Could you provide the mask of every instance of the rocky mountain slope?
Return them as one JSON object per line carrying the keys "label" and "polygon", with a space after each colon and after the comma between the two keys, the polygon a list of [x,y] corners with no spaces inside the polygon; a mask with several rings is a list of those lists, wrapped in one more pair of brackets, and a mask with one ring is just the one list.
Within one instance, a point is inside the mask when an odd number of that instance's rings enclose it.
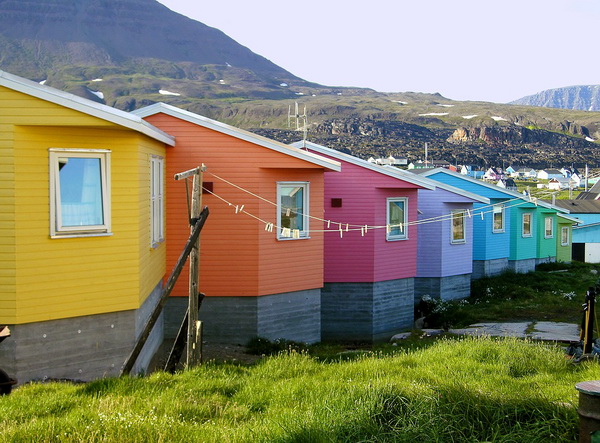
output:
{"label": "rocky mountain slope", "polygon": [[508,164],[541,167],[569,164],[600,166],[600,151],[595,141],[600,138],[600,113],[515,105],[451,101],[437,94],[403,93],[382,93],[368,89],[323,86],[301,79],[233,40],[220,31],[175,13],[154,0],[0,0],[0,69],[125,110],[130,110],[161,101],[284,141],[297,141],[302,135],[291,129],[297,123],[287,115],[297,101],[308,116],[308,137],[313,141],[364,157],[392,155],[417,160],[423,156],[424,144],[428,143],[430,157],[457,163],[470,163],[485,166]]}
{"label": "rocky mountain slope", "polygon": [[511,103],[522,105],[569,109],[573,110],[600,111],[600,85],[583,85],[577,86],[564,87],[546,90],[530,96],[524,97]]}

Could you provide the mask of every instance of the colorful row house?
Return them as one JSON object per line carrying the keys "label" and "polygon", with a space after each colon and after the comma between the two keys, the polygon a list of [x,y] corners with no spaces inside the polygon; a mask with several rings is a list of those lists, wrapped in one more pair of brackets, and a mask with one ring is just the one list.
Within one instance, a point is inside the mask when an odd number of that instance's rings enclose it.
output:
{"label": "colorful row house", "polygon": [[[167,172],[166,191],[168,219],[167,228],[167,268],[172,269],[189,235],[189,220],[185,184],[172,180],[174,174],[202,165],[206,166],[202,204],[209,206],[210,214],[201,235],[200,260],[200,291],[205,295],[200,311],[206,340],[228,343],[246,344],[251,338],[283,339],[307,342],[321,341],[321,291],[324,273],[323,250],[324,241],[323,224],[325,178],[340,171],[339,162],[301,150],[166,104],[159,103],[134,112],[150,123],[176,137],[177,144],[167,149]],[[187,307],[188,283],[187,274],[183,273],[167,306],[166,325],[178,326]],[[174,336],[176,330],[169,327],[167,337]]]}
{"label": "colorful row house", "polygon": [[419,189],[435,189],[433,182],[394,167],[384,167],[308,141],[300,141],[291,146],[333,159],[341,163],[341,172],[325,176],[325,257],[324,284],[321,303],[322,340],[338,340],[375,341],[389,338],[395,333],[412,328],[414,321],[414,280],[417,275],[417,255],[418,229],[416,224],[419,193]]}
{"label": "colorful row house", "polygon": [[536,265],[550,261],[556,261],[557,253],[557,243],[558,214],[565,214],[569,212],[551,204],[524,196],[516,192],[508,190],[443,169],[434,169],[421,175],[490,198],[490,205],[474,204],[473,278],[496,275],[509,270],[521,273],[525,273],[534,270]]}
{"label": "colorful row house", "polygon": [[[0,346],[0,367],[21,382],[35,379],[64,378],[86,380],[118,374],[161,293],[165,272],[166,245],[164,241],[165,213],[160,187],[164,174],[166,148],[174,145],[174,139],[136,116],[0,71],[0,192],[1,196],[0,232],[0,325],[8,325],[13,335]],[[134,370],[144,370],[162,341],[162,326],[159,322],[150,336]]]}
{"label": "colorful row house", "polygon": [[419,190],[418,231],[418,248],[417,275],[415,281],[415,303],[426,295],[433,298],[448,300],[462,299],[470,296],[470,291],[473,267],[473,204],[489,205],[490,199],[440,182],[431,181],[435,184],[435,190]]}

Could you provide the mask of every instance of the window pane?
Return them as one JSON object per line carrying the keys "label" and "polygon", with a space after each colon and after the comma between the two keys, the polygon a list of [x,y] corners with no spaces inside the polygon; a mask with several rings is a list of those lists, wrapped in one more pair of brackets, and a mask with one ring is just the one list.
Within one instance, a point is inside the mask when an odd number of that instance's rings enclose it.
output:
{"label": "window pane", "polygon": [[553,222],[552,217],[546,217],[545,220],[545,237],[548,238],[552,237],[553,235]]}
{"label": "window pane", "polygon": [[497,205],[493,206],[493,231],[502,231],[504,230],[504,226],[503,207],[502,205]]}
{"label": "window pane", "polygon": [[101,171],[101,160],[97,158],[59,157],[60,213],[61,211],[62,226],[88,226],[104,224]]}
{"label": "window pane", "polygon": [[406,228],[404,225],[405,219],[405,212],[404,201],[389,201],[389,216],[388,225],[390,225],[389,236],[403,236]]}
{"label": "window pane", "polygon": [[464,211],[452,212],[452,242],[460,242],[465,240],[465,232]]}
{"label": "window pane", "polygon": [[523,217],[523,229],[522,231],[524,236],[532,235],[531,234],[531,214],[524,214]]}
{"label": "window pane", "polygon": [[564,246],[569,244],[569,228],[567,227],[563,227],[561,230],[561,245],[563,245]]}
{"label": "window pane", "polygon": [[280,189],[281,224],[281,228],[288,228],[292,230],[297,230],[304,231],[304,226],[303,218],[304,210],[304,186],[282,186]]}

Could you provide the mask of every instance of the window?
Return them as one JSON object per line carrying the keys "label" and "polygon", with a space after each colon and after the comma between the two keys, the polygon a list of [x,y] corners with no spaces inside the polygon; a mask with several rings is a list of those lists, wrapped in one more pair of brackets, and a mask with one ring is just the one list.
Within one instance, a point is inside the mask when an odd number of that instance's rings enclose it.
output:
{"label": "window", "polygon": [[278,239],[290,239],[307,238],[309,233],[308,226],[308,218],[309,203],[308,199],[309,191],[309,184],[306,182],[278,182],[277,187],[278,215],[277,221],[279,228],[278,235]]}
{"label": "window", "polygon": [[549,216],[545,218],[545,238],[552,238],[553,236],[553,217]]}
{"label": "window", "polygon": [[387,221],[386,240],[392,241],[395,240],[403,240],[408,238],[407,233],[407,198],[387,198]]}
{"label": "window", "polygon": [[531,237],[532,235],[532,214],[530,213],[524,213],[522,216],[522,236],[525,237]]}
{"label": "window", "polygon": [[569,235],[569,227],[562,227],[561,230],[561,246],[568,246],[570,242],[568,241],[570,240]]}
{"label": "window", "polygon": [[150,229],[151,231],[151,247],[156,248],[164,239],[164,158],[157,156],[152,156],[151,159],[151,215]]}
{"label": "window", "polygon": [[466,225],[465,221],[466,211],[464,210],[455,210],[451,212],[452,228],[452,232],[451,243],[455,244],[466,243]]}
{"label": "window", "polygon": [[110,150],[49,149],[50,163],[50,233],[52,237],[91,235],[110,233]]}
{"label": "window", "polygon": [[493,206],[493,233],[500,233],[505,231],[504,223],[504,204],[497,204]]}

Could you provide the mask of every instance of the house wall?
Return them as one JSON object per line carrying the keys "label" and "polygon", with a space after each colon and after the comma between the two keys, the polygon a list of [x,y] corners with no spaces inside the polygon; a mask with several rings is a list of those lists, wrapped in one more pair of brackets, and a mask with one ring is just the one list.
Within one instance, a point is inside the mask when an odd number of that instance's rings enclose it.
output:
{"label": "house wall", "polygon": [[[538,208],[538,214],[536,214],[538,218],[537,225],[539,235],[537,237],[538,241],[537,256],[538,263],[549,261],[556,261],[557,249],[556,244],[556,236],[560,234],[557,231],[556,212],[544,210],[542,208]],[[553,223],[553,234],[551,238],[545,238],[544,232],[545,228],[545,217],[552,217]]]}
{"label": "house wall", "polygon": [[452,275],[467,274],[472,273],[473,233],[473,217],[465,217],[466,231],[466,243],[452,243],[452,221],[449,216],[453,210],[468,210],[472,213],[473,200],[467,199],[439,188],[434,191],[428,191],[424,190],[419,192],[419,220],[423,222],[436,217],[447,216],[440,220],[430,223],[419,223],[419,231],[417,277],[440,277]]}
{"label": "house wall", "polygon": [[473,260],[482,261],[507,259],[510,252],[510,225],[511,221],[510,210],[510,202],[506,203],[505,214],[505,230],[501,233],[493,233],[492,214],[492,209],[490,205],[507,201],[509,197],[499,189],[497,191],[462,178],[453,176],[441,172],[427,177],[434,179],[466,191],[489,198],[491,203],[488,206],[480,203],[474,203],[474,212],[479,214],[483,207],[484,215],[483,221],[479,215],[473,217]]}
{"label": "house wall", "polygon": [[[0,88],[3,145],[5,152],[11,153],[8,139],[14,148],[12,161],[2,160],[9,174],[1,174],[4,181],[0,192],[8,194],[7,212],[11,215],[0,222],[2,248],[8,250],[1,258],[11,263],[0,271],[0,324],[19,324],[137,309],[164,276],[165,244],[151,250],[149,228],[150,194],[149,179],[151,154],[164,155],[165,149],[163,144],[103,120],[4,88]],[[51,239],[49,235],[49,148],[111,149],[112,236]]]}
{"label": "house wall", "polygon": [[[338,229],[340,224],[330,223],[330,231],[325,234],[325,282],[371,282],[413,277],[416,272],[416,250],[418,234],[416,226],[408,226],[408,240],[386,241],[386,230],[382,228],[370,230],[363,236],[356,226],[386,226],[387,197],[407,197],[408,221],[417,220],[417,186],[348,162],[342,161],[342,171],[338,173],[326,173],[325,178],[325,219],[341,223],[343,231],[341,237]],[[331,198],[342,198],[342,207],[332,207]],[[345,224],[356,225],[352,231],[345,232]]]}
{"label": "house wall", "polygon": [[[310,181],[310,210],[312,216],[323,217],[323,168],[285,154],[164,114],[157,114],[145,118],[149,122],[177,138],[177,146],[168,150],[167,173],[167,211],[169,215],[167,226],[168,247],[167,258],[167,269],[172,269],[189,235],[185,183],[171,180],[174,174],[205,164],[207,168],[203,181],[213,183],[213,192],[234,205],[244,205],[244,210],[267,222],[276,223],[276,207],[221,180],[223,178],[271,202],[276,202],[277,181]],[[200,289],[208,297],[254,296],[321,288],[323,281],[323,232],[312,231],[309,239],[291,240],[277,240],[276,232],[266,232],[264,223],[242,213],[236,214],[234,208],[213,195],[204,194],[202,204],[209,207],[210,215],[201,235],[200,270]],[[172,294],[178,296],[188,296],[188,273],[185,269]],[[310,229],[322,231],[322,222],[310,219]]]}
{"label": "house wall", "polygon": [[[562,220],[559,216],[557,219],[556,244],[557,253],[556,256],[556,260],[562,262],[570,263],[572,260],[572,227],[571,229],[572,222],[568,221],[560,221]],[[568,244],[564,245],[561,244],[561,235],[563,226],[569,228],[569,239]]]}
{"label": "house wall", "polygon": [[[512,230],[510,238],[510,256],[508,260],[515,261],[535,259],[537,255],[538,236],[540,231],[538,220],[539,216],[536,212],[534,205],[525,204],[527,205],[515,205],[511,210],[511,222]],[[526,212],[532,214],[532,223],[531,230],[532,235],[529,237],[523,237],[522,233],[523,225],[523,216]]]}

